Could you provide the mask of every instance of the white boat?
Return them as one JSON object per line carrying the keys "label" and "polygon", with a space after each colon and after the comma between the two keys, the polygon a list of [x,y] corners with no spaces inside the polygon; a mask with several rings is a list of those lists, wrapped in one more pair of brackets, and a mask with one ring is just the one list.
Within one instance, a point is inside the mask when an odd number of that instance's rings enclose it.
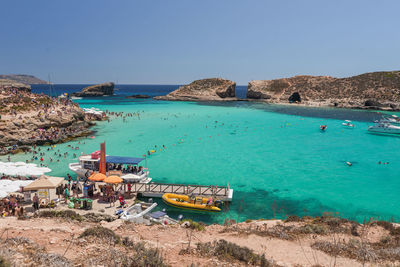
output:
{"label": "white boat", "polygon": [[376,133],[395,134],[400,134],[400,128],[399,126],[395,126],[389,123],[379,122],[377,123],[374,124],[376,125],[368,127],[368,131]]}
{"label": "white boat", "polygon": [[[172,218],[168,216],[164,210],[162,211],[151,212],[157,205],[157,203],[147,203],[143,202],[135,204],[126,210],[121,213],[120,219],[131,222],[149,225],[154,224],[162,224],[164,225],[177,224],[179,221]],[[180,215],[180,219],[183,217]]]}
{"label": "white boat", "polygon": [[135,204],[126,210],[122,212],[122,214],[120,217],[120,219],[131,222],[138,223],[151,224],[151,222],[149,218],[144,218],[146,214],[147,214],[154,209],[157,205],[157,203],[146,203],[142,202],[144,203],[139,203]]}
{"label": "white boat", "polygon": [[383,117],[380,121],[380,122],[385,123],[396,124],[400,124],[400,119],[399,117],[395,115],[391,115],[390,117]]}
{"label": "white boat", "polygon": [[[118,169],[111,168],[111,165],[126,165],[137,166],[145,158],[120,157],[116,156],[106,156],[106,162],[109,167],[106,175],[115,175],[119,176],[127,182],[136,183],[148,183],[153,179],[149,177],[149,172],[147,168],[139,167],[139,170],[134,173],[130,172],[125,172],[124,168]],[[75,173],[81,178],[84,179],[90,176],[93,171],[99,171],[100,159],[98,152],[93,152],[95,153],[82,155],[78,158],[79,162],[69,164],[69,169]]]}
{"label": "white boat", "polygon": [[344,126],[350,128],[354,128],[354,124],[352,124],[350,120],[344,120],[346,121],[341,124]]}

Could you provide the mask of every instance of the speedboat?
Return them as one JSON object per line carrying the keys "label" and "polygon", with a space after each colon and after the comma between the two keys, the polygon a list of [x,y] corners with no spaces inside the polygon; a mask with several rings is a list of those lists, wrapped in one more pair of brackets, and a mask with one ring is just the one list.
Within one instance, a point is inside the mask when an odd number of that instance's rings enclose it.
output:
{"label": "speedboat", "polygon": [[368,131],[375,133],[394,134],[400,134],[400,128],[399,126],[395,126],[389,123],[380,122],[376,122],[374,126],[370,126],[368,129]]}
{"label": "speedboat", "polygon": [[220,203],[222,202],[218,201],[213,202],[212,199],[201,197],[199,196],[192,198],[186,195],[175,194],[171,193],[167,193],[162,196],[163,201],[168,205],[178,208],[193,210],[200,211],[215,212],[219,212],[222,210],[216,205],[222,204]]}
{"label": "speedboat", "polygon": [[[106,175],[116,175],[120,177],[127,182],[134,183],[148,183],[153,179],[149,177],[148,168],[139,167],[136,172],[127,172],[123,165],[138,166],[139,163],[145,159],[143,158],[124,157],[116,156],[108,156],[108,154],[105,158],[106,164],[108,166]],[[69,169],[77,174],[80,178],[84,179],[89,177],[91,173],[99,171],[100,161],[100,155],[99,150],[90,154],[86,154],[79,156],[78,160],[79,162],[69,164]]]}
{"label": "speedboat", "polygon": [[327,125],[320,125],[320,129],[321,131],[325,131],[327,129]]}
{"label": "speedboat", "polygon": [[350,128],[354,128],[354,124],[352,124],[350,120],[344,120],[346,121],[341,124],[344,126]]}

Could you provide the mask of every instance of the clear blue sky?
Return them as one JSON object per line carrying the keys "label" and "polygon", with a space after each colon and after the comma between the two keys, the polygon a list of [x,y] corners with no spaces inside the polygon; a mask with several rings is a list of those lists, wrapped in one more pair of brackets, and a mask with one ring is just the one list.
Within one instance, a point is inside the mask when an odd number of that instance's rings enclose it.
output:
{"label": "clear blue sky", "polygon": [[49,0],[3,0],[0,5],[0,74],[24,73],[47,79],[49,72],[54,83],[94,83],[108,81],[123,83],[180,84],[207,77],[221,77],[233,80],[243,85],[254,79],[269,79],[292,76],[297,74],[328,75],[342,77],[371,71],[400,69],[400,1],[340,0],[331,1],[317,0],[292,1],[280,0],[173,0],[67,0],[63,1]]}

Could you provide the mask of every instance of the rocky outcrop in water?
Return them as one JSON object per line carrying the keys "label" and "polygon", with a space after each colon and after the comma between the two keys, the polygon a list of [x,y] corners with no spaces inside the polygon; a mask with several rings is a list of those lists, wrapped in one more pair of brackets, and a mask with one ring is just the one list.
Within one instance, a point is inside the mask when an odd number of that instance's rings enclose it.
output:
{"label": "rocky outcrop in water", "polygon": [[138,94],[134,95],[124,97],[126,98],[129,99],[142,99],[151,98],[151,96],[142,94]]}
{"label": "rocky outcrop in water", "polygon": [[106,82],[108,83],[104,83],[91,86],[84,88],[83,88],[81,92],[77,92],[72,94],[72,96],[81,97],[95,97],[107,95],[113,95],[114,93],[114,83],[110,82]]}
{"label": "rocky outcrop in water", "polygon": [[164,96],[158,96],[154,99],[168,100],[187,101],[223,101],[236,100],[235,93],[236,83],[232,81],[220,78],[210,78],[208,79],[196,80],[189,84],[180,87],[176,90]]}
{"label": "rocky outcrop in water", "polygon": [[289,103],[300,102],[307,105],[318,106],[328,106],[358,108],[375,108],[391,110],[398,110],[400,107],[400,71],[391,71],[389,72],[376,72],[363,74],[346,78],[336,78],[328,76],[308,76],[304,75],[287,78],[271,80],[257,80],[249,82],[248,87],[247,98],[262,100],[273,103]]}
{"label": "rocky outcrop in water", "polygon": [[28,92],[31,92],[31,86],[23,83],[17,82],[13,80],[5,79],[0,79],[0,91],[11,90],[20,90]]}

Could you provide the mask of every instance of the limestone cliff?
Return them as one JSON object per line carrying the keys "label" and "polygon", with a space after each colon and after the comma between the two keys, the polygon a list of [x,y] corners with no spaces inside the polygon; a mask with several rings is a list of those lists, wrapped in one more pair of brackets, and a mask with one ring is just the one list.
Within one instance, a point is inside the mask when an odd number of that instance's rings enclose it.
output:
{"label": "limestone cliff", "polygon": [[359,108],[375,108],[393,110],[399,109],[400,99],[400,71],[392,71],[388,72],[376,72],[363,74],[346,78],[336,78],[328,76],[300,76],[271,80],[256,80],[249,82],[248,87],[247,98],[252,99],[261,99],[273,103],[287,103],[300,102],[306,104],[317,106],[329,106]]}
{"label": "limestone cliff", "polygon": [[114,83],[110,82],[106,82],[108,83],[104,83],[91,86],[84,88],[83,88],[81,92],[74,93],[72,94],[73,96],[82,97],[94,97],[108,95],[113,95],[114,93]]}
{"label": "limestone cliff", "polygon": [[14,153],[19,150],[12,150],[6,146],[17,145],[21,147],[35,144],[56,143],[61,142],[70,138],[92,134],[88,128],[93,124],[91,120],[79,106],[79,105],[67,99],[55,99],[46,95],[30,93],[30,86],[13,82],[11,83],[0,79],[0,154],[4,154],[10,152]]}
{"label": "limestone cliff", "polygon": [[236,83],[232,81],[224,79],[218,78],[209,78],[207,79],[197,80],[187,85],[181,86],[176,90],[164,96],[155,97],[155,99],[169,100],[188,101],[218,101],[235,100],[235,93]]}

